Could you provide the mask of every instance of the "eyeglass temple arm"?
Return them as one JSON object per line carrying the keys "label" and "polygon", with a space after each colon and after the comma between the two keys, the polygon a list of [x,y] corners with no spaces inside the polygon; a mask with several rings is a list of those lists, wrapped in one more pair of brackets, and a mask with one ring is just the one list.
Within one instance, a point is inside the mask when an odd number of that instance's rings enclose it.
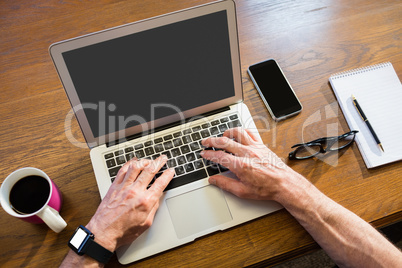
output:
{"label": "eyeglass temple arm", "polygon": [[305,143],[299,143],[301,144],[296,144],[291,147],[292,148],[293,148],[305,145]]}
{"label": "eyeglass temple arm", "polygon": [[336,139],[342,138],[342,137],[351,135],[353,133],[357,133],[360,131],[354,130],[351,131],[339,136],[327,137],[320,138],[306,143],[299,143],[292,146],[291,148],[293,148],[309,144],[316,143],[321,143],[322,141],[326,141]]}
{"label": "eyeglass temple arm", "polygon": [[301,143],[293,145],[291,148],[307,145],[312,145],[312,144],[316,145],[317,144],[322,144],[320,143],[326,141],[336,139],[339,137],[323,137],[325,138],[320,138],[315,140],[304,143]]}

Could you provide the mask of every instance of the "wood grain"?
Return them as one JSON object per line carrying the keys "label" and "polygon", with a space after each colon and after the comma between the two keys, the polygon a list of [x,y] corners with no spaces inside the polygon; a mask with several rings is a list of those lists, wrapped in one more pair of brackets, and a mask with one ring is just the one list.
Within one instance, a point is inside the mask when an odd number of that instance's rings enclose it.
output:
{"label": "wood grain", "polygon": [[[293,144],[334,133],[341,134],[349,130],[328,81],[329,76],[334,73],[390,60],[401,79],[402,75],[401,41],[402,33],[402,4],[397,1],[354,0],[350,1],[236,0],[237,8],[244,96],[265,143],[293,168],[304,175],[326,194],[367,221],[379,227],[402,219],[402,166],[400,162],[368,170],[356,146],[329,157],[289,163],[287,156]],[[48,53],[49,45],[58,41],[209,2],[205,0],[149,1],[111,0],[89,1],[68,0],[64,1],[0,1],[0,152],[2,163],[0,167],[1,181],[14,170],[28,165],[43,169],[63,191],[64,203],[61,213],[69,225],[62,233],[56,234],[44,226],[29,224],[11,217],[0,209],[0,263],[6,267],[28,266],[33,267],[58,266],[68,250],[67,242],[76,226],[87,223],[97,208],[100,199],[89,157],[89,150],[72,144],[66,136],[65,121],[71,109]],[[159,266],[198,266],[202,267],[221,266],[267,266],[315,249],[317,245],[303,228],[285,211],[280,211],[237,227],[200,238],[194,242],[133,264],[138,267]],[[303,112],[297,116],[278,123],[272,120],[247,75],[246,70],[249,65],[272,57],[278,61],[304,106]],[[74,139],[84,143],[78,124],[73,117],[71,130]],[[120,266],[115,257],[109,267]]]}

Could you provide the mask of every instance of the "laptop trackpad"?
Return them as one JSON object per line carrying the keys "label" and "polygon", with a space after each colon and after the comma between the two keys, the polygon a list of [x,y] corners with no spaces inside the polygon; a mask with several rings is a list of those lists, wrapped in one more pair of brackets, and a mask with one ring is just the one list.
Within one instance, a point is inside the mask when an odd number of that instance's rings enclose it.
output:
{"label": "laptop trackpad", "polygon": [[178,238],[181,239],[205,230],[232,220],[232,218],[223,193],[222,190],[214,186],[206,186],[202,188],[170,198],[166,200],[168,209]]}

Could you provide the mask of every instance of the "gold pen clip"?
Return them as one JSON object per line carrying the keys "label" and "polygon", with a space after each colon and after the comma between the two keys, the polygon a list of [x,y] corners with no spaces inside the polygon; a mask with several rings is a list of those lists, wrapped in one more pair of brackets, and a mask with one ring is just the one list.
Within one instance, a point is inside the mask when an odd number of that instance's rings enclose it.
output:
{"label": "gold pen clip", "polygon": [[367,121],[366,120],[362,115],[358,106],[357,105],[355,96],[352,94],[351,97],[352,97],[352,101],[355,107],[363,121]]}

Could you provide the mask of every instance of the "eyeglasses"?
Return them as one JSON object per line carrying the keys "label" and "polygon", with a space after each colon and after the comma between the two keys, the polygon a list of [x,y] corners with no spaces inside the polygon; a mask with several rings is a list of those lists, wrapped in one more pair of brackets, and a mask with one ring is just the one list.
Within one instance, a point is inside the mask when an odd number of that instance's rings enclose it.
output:
{"label": "eyeglasses", "polygon": [[310,158],[315,156],[321,153],[327,153],[325,152],[336,151],[345,148],[349,146],[354,142],[355,136],[358,131],[354,130],[341,135],[336,137],[326,137],[318,139],[305,143],[295,145],[290,148],[298,147],[295,150],[289,153],[289,159],[296,160],[300,160]]}

